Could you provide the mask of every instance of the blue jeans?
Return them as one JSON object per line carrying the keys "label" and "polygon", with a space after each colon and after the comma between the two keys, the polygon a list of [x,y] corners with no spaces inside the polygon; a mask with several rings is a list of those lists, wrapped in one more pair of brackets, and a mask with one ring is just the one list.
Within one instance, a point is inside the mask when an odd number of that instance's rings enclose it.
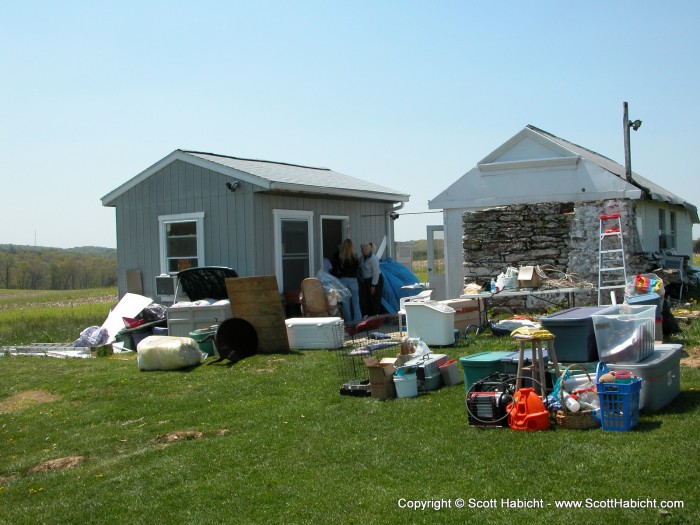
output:
{"label": "blue jeans", "polygon": [[356,278],[346,277],[341,277],[340,280],[351,292],[351,296],[343,300],[343,304],[344,318],[346,322],[358,322],[361,320],[362,316],[360,308],[359,291],[359,286]]}

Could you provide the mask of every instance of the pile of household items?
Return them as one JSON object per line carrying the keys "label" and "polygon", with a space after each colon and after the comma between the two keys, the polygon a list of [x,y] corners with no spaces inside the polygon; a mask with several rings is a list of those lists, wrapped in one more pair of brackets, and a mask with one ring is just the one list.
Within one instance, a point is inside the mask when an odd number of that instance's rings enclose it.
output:
{"label": "pile of household items", "polygon": [[461,384],[463,379],[457,361],[446,354],[432,351],[431,348],[453,346],[467,328],[476,325],[483,314],[483,302],[467,299],[456,299],[436,301],[430,299],[431,291],[426,289],[415,295],[416,289],[410,291],[413,295],[400,298],[399,311],[395,314],[367,318],[355,325],[344,326],[350,339],[337,346],[338,366],[341,382],[340,395],[369,396],[379,399],[414,397],[425,391]]}
{"label": "pile of household items", "polygon": [[626,286],[624,303],[617,305],[573,308],[542,317],[539,324],[526,323],[509,334],[519,346],[518,352],[483,352],[460,358],[466,391],[466,408],[469,425],[476,427],[507,427],[518,430],[541,430],[550,428],[550,424],[571,429],[587,429],[599,427],[609,431],[628,431],[637,425],[640,410],[655,411],[667,406],[680,392],[680,359],[683,345],[661,344],[661,307],[664,299],[663,282],[654,274],[634,276]]}

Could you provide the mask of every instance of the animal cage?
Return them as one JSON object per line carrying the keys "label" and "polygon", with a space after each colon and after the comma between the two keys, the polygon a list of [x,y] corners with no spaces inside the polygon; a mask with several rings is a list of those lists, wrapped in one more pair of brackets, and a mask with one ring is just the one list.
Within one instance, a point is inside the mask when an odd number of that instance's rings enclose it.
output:
{"label": "animal cage", "polygon": [[398,314],[391,314],[367,318],[355,324],[349,324],[344,327],[347,336],[345,344],[337,350],[339,379],[342,385],[340,391],[341,395],[370,396],[368,372],[364,362],[367,357],[373,356],[379,359],[384,357],[395,356],[399,353],[401,340],[404,335],[401,329],[400,318]]}

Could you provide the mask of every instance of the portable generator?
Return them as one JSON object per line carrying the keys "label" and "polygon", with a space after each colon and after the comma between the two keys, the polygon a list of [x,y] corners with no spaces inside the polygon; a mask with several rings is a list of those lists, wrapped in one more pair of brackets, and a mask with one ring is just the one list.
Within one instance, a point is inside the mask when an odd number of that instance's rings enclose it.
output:
{"label": "portable generator", "polygon": [[508,417],[507,405],[512,402],[515,391],[515,376],[496,372],[483,378],[472,385],[467,393],[466,404],[469,425],[479,427],[508,427]]}

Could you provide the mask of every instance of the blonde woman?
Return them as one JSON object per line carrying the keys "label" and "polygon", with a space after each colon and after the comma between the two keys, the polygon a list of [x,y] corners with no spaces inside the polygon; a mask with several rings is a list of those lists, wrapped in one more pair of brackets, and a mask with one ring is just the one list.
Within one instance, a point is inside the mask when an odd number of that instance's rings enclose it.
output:
{"label": "blonde woman", "polygon": [[343,308],[344,318],[347,323],[360,321],[362,317],[360,308],[359,287],[357,276],[359,261],[352,240],[348,238],[343,241],[340,248],[336,265],[336,274],[342,282],[351,291],[351,296],[343,300]]}

